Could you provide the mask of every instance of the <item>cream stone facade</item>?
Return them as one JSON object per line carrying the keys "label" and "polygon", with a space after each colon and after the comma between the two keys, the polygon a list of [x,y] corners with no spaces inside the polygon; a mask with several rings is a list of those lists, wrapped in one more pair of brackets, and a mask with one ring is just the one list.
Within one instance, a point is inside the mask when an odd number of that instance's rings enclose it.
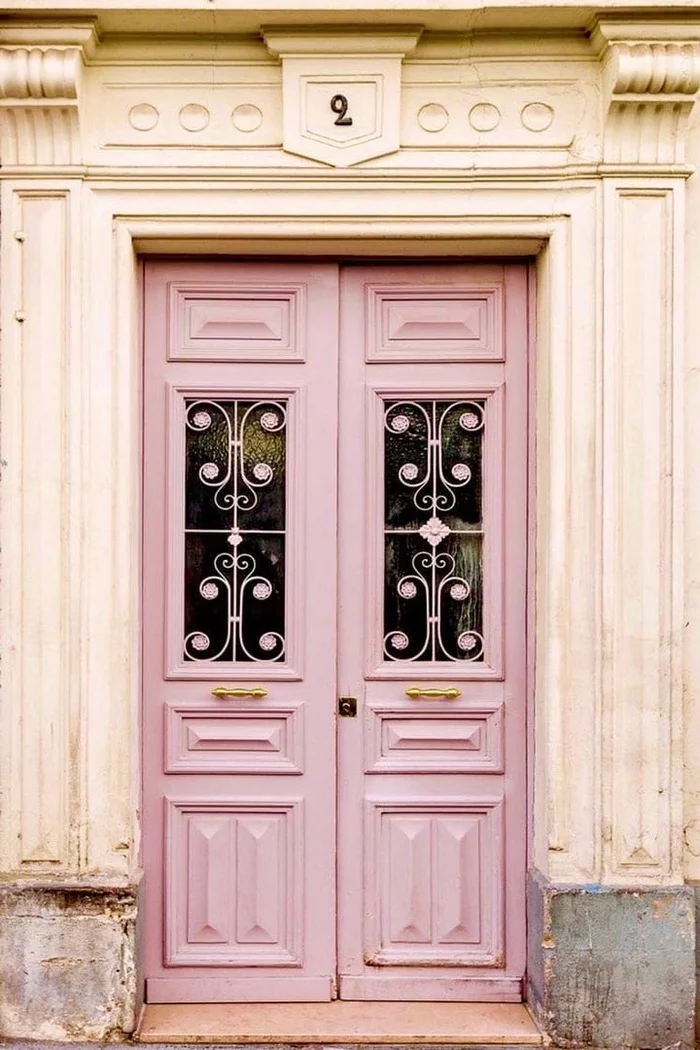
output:
{"label": "cream stone facade", "polygon": [[[692,1038],[694,945],[691,887],[700,877],[700,349],[700,116],[693,103],[700,86],[700,11],[696,2],[607,4],[460,2],[268,2],[250,9],[233,0],[5,0],[0,9],[2,564],[2,760],[0,1031],[7,1037],[100,1038],[132,1032],[139,1005],[140,759],[141,259],[153,255],[408,257],[516,257],[533,260],[536,288],[533,357],[531,839],[530,998],[541,1022],[561,1044],[662,1046]],[[345,141],[330,140],[317,120],[315,84],[338,83],[352,99],[360,69],[363,124]],[[595,929],[620,917],[632,899],[639,936],[607,983],[609,1011],[604,1017],[589,990],[599,962],[615,951]],[[570,970],[553,907],[562,896],[592,909],[587,979]],[[580,981],[573,1006],[563,989]]]}

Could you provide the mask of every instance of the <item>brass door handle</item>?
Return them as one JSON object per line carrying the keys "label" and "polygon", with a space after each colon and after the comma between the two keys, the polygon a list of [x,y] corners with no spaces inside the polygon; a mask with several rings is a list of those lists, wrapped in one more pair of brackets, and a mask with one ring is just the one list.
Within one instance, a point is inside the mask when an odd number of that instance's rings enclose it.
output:
{"label": "brass door handle", "polygon": [[239,687],[233,688],[222,686],[217,686],[211,690],[212,695],[219,698],[233,697],[234,698],[243,698],[250,697],[256,699],[262,699],[268,695],[268,691],[260,687]]}
{"label": "brass door handle", "polygon": [[435,698],[456,699],[461,696],[461,691],[454,687],[444,688],[428,688],[424,689],[420,687],[414,686],[406,689],[406,694],[410,699],[427,698]]}

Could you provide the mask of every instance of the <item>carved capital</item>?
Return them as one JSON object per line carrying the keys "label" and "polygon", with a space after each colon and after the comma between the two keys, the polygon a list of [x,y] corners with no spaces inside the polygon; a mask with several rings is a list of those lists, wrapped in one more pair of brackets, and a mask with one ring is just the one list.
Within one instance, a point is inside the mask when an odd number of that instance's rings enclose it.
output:
{"label": "carved capital", "polygon": [[84,27],[71,27],[72,31],[49,26],[40,34],[47,38],[37,41],[29,36],[29,27],[17,26],[3,34],[3,44],[0,48],[0,157],[3,167],[16,166],[75,165],[81,162],[79,114],[80,86],[84,57],[94,44],[94,28],[89,25]]}
{"label": "carved capital", "polygon": [[[604,124],[603,160],[609,163],[683,164],[685,151],[685,126],[700,86],[700,39],[686,38],[683,29],[689,29],[700,38],[700,27],[627,25],[600,21],[592,36],[603,62]],[[675,28],[677,38],[669,37]]]}
{"label": "carved capital", "polygon": [[674,103],[679,95],[681,101],[687,101],[686,96],[694,96],[700,88],[700,42],[640,42],[636,43],[618,42],[610,45],[606,61],[610,93],[616,101],[624,96],[639,95],[657,97],[661,104]]}
{"label": "carved capital", "polygon": [[0,99],[77,99],[79,74],[82,64],[82,54],[80,48],[30,48],[18,47],[11,49],[3,47],[0,51]]}

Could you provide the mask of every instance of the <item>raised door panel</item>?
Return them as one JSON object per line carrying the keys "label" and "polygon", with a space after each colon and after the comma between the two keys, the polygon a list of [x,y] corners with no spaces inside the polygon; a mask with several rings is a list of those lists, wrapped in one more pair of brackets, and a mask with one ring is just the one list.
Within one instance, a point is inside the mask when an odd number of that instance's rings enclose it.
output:
{"label": "raised door panel", "polygon": [[218,707],[169,704],[165,706],[166,772],[219,773],[277,773],[300,774],[303,768],[302,725],[303,708],[298,705],[285,708],[268,707],[261,710],[246,705],[227,711]]}
{"label": "raised door panel", "polygon": [[424,707],[405,707],[401,711],[396,704],[391,707],[367,706],[365,743],[366,753],[365,771],[377,773],[460,772],[503,772],[503,704],[476,703],[454,707],[449,711],[438,711]]}
{"label": "raised door panel", "polygon": [[302,916],[299,895],[303,865],[299,832],[298,802],[290,804],[167,800],[166,927],[168,931],[167,960],[169,966],[242,966],[299,965],[299,939]]}
{"label": "raised door panel", "polygon": [[269,362],[304,361],[304,328],[306,304],[306,289],[304,285],[231,282],[213,282],[173,281],[169,287],[171,318],[168,356],[171,361],[254,361]]}
{"label": "raised door panel", "polygon": [[430,288],[420,284],[375,285],[368,281],[366,288],[366,353],[368,362],[399,362],[485,361],[501,359],[503,354],[502,324],[503,298],[501,286],[448,284]]}
{"label": "raised door panel", "polygon": [[368,817],[372,838],[368,849],[367,898],[376,900],[376,910],[368,911],[366,964],[373,966],[501,966],[503,961],[503,921],[502,898],[503,871],[501,801],[447,801],[438,797],[399,801],[368,802]]}

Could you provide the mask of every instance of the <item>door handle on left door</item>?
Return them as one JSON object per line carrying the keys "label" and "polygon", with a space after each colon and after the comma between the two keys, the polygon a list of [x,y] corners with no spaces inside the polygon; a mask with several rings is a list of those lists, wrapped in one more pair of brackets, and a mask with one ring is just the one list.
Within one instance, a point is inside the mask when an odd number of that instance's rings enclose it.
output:
{"label": "door handle on left door", "polygon": [[431,688],[411,687],[406,690],[406,694],[410,699],[427,698],[435,698],[456,699],[461,696],[461,692],[454,687],[442,688]]}
{"label": "door handle on left door", "polygon": [[256,699],[262,699],[268,695],[268,691],[260,687],[235,687],[217,686],[211,690],[212,695],[219,698],[224,698],[228,697],[237,698],[243,698],[250,697]]}

